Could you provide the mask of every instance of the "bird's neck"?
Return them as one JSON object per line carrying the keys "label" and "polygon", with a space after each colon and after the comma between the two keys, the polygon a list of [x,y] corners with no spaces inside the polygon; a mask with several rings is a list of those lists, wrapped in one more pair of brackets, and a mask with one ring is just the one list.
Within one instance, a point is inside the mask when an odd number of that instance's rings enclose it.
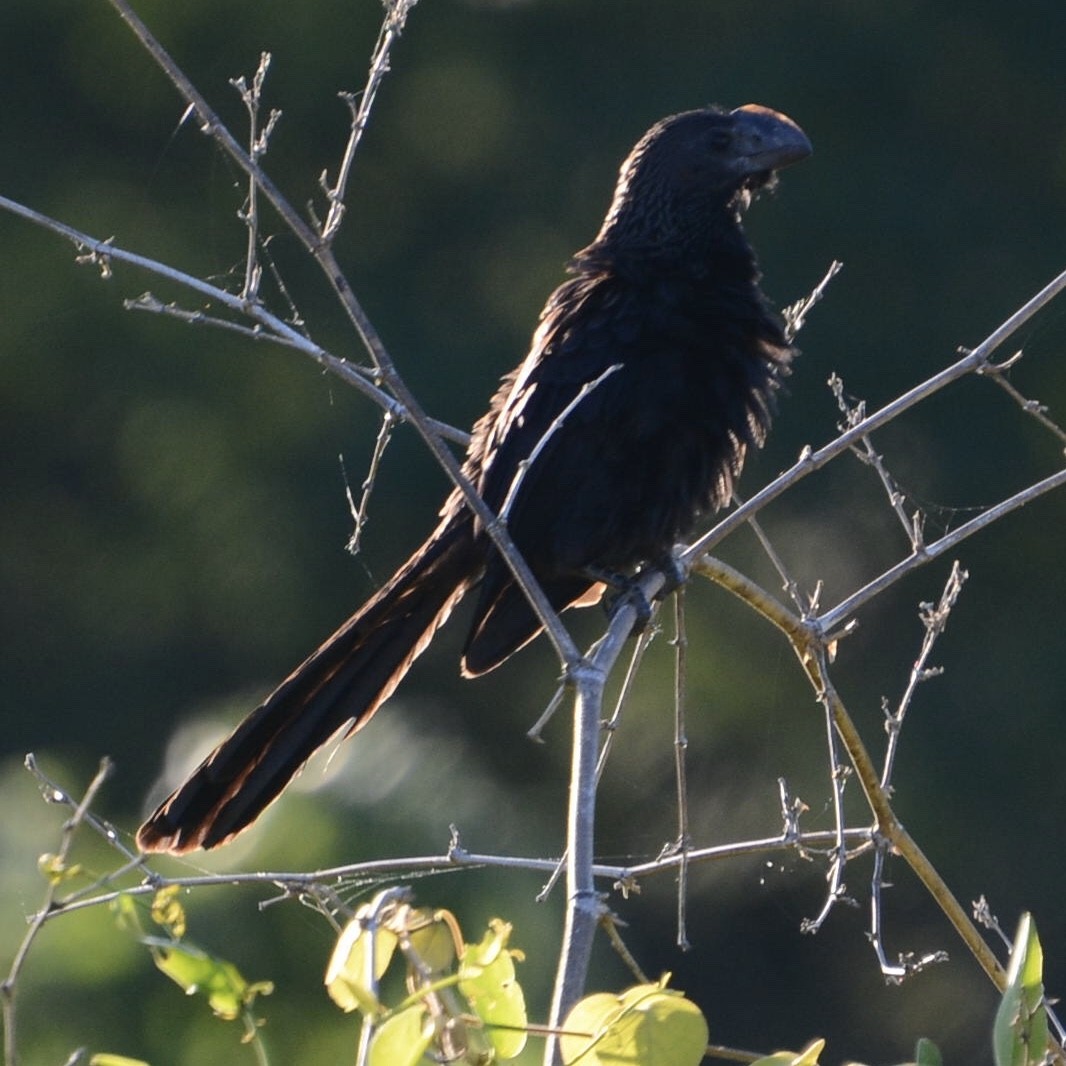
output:
{"label": "bird's neck", "polygon": [[759,272],[754,253],[744,234],[738,212],[724,209],[714,220],[714,224],[705,224],[683,233],[673,232],[669,234],[633,232],[632,228],[619,232],[607,224],[593,243],[576,255],[570,263],[573,273],[611,273],[622,279],[638,283],[644,278],[684,277],[703,286],[719,285],[735,291],[750,290],[753,297],[758,297]]}

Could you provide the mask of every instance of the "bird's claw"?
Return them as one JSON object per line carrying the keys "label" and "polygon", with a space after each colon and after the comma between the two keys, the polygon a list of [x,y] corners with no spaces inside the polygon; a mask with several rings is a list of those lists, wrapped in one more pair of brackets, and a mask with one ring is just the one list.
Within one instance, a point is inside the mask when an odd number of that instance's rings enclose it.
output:
{"label": "bird's claw", "polygon": [[583,572],[590,578],[606,586],[611,592],[603,596],[601,602],[609,619],[613,617],[617,609],[623,605],[630,606],[637,615],[630,635],[639,635],[646,627],[652,618],[654,601],[661,600],[673,592],[687,581],[688,571],[677,555],[671,552],[659,559],[654,566],[647,569],[658,570],[664,577],[664,585],[653,598],[649,598],[642,587],[640,579],[645,571],[633,576],[600,567],[589,567]]}
{"label": "bird's claw", "polygon": [[613,618],[616,610],[623,606],[630,606],[634,611],[636,616],[629,635],[636,636],[643,632],[652,618],[653,605],[635,577],[624,577],[621,585],[615,587],[615,591],[604,598],[603,602],[608,618]]}
{"label": "bird's claw", "polygon": [[679,556],[674,552],[669,552],[656,561],[654,568],[664,576],[664,584],[655,598],[661,599],[674,592],[687,581],[689,574],[688,567],[683,564]]}

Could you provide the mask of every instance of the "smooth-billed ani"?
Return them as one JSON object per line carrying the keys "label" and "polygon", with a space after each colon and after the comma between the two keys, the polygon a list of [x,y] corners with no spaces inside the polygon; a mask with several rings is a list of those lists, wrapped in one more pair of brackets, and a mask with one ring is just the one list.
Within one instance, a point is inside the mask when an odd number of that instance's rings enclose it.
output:
{"label": "smooth-billed ani", "polygon": [[[507,530],[556,610],[591,600],[601,574],[627,574],[664,558],[701,516],[727,503],[748,447],[761,444],[769,427],[775,389],[793,353],[781,323],[760,290],[756,259],[741,226],[741,212],[778,169],[807,157],[812,148],[802,130],[785,115],[749,104],[730,112],[710,106],[665,118],[650,129],[624,160],[611,206],[596,239],[572,259],[569,278],[549,297],[527,357],[502,383],[472,434],[464,470],[490,508],[498,514],[519,472],[525,467],[507,515]],[[477,598],[461,664],[464,676],[489,672],[539,633],[541,625],[486,533],[455,491],[446,499],[437,529],[387,583],[273,692],[152,815],[137,835],[144,850],[179,852],[222,844],[253,822],[316,750],[340,729],[359,730],[386,699],[463,595],[476,587]],[[585,385],[610,372],[560,419]]]}

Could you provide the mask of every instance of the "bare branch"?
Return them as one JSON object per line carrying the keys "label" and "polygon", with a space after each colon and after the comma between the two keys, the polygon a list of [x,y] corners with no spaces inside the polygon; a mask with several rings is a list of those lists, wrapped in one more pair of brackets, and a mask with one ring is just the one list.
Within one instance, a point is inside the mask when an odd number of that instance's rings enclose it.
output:
{"label": "bare branch", "polygon": [[324,172],[320,179],[329,203],[329,210],[321,232],[323,242],[332,242],[336,237],[344,215],[347,190],[352,165],[378,91],[385,75],[390,70],[389,57],[392,46],[402,33],[407,17],[418,0],[387,0],[386,15],[372,56],[366,85],[360,94],[340,93],[341,97],[348,106],[352,119],[349,137],[346,144],[336,183],[331,187]]}
{"label": "bare branch", "polygon": [[[461,465],[398,372],[386,348],[348,282],[327,241],[300,217],[283,193],[241,147],[197,89],[125,0],[108,0],[196,114],[202,128],[255,183],[288,228],[317,263],[376,368],[376,382],[393,395],[439,465],[462,494],[466,504],[480,520],[534,610],[566,671],[576,668],[582,658],[564,626],[507,533],[505,524],[497,520],[461,469]],[[413,0],[392,0],[388,10],[409,9]]]}
{"label": "bare branch", "polygon": [[674,847],[681,859],[677,882],[677,944],[683,951],[691,948],[687,933],[688,853],[692,845],[688,815],[688,791],[686,757],[688,742],[685,716],[687,703],[687,662],[688,642],[685,613],[685,588],[683,584],[674,591],[675,657],[674,726],[675,777],[678,818],[678,832]]}
{"label": "bare branch", "polygon": [[[187,288],[256,323],[250,327],[209,315],[202,311],[190,311],[165,303],[150,293],[125,303],[128,309],[170,314],[192,324],[207,325],[239,332],[255,340],[284,345],[307,355],[324,368],[358,390],[398,420],[406,422],[411,420],[409,414],[400,402],[377,386],[364,369],[329,352],[312,341],[303,333],[269,311],[260,303],[246,301],[241,297],[152,258],[127,250],[115,244],[112,239],[100,239],[0,195],[0,208],[64,237],[78,248],[80,261],[106,266],[109,278],[111,261],[125,263]],[[431,418],[430,423],[440,437],[465,445],[470,435]]]}
{"label": "bare branch", "polygon": [[747,602],[785,634],[818,698],[827,704],[835,729],[843,744],[876,823],[876,834],[886,840],[889,846],[905,860],[935,901],[998,990],[1005,988],[1006,974],[964,909],[939,874],[895,815],[888,793],[881,785],[880,776],[844,704],[829,678],[829,657],[820,625],[802,621],[738,572],[720,561],[705,557],[695,568]]}
{"label": "bare branch", "polygon": [[[630,698],[645,652],[658,634],[658,628],[653,622],[660,605],[660,600],[652,605],[653,617],[638,636],[610,718],[601,723],[603,736],[596,767],[596,782],[600,782],[621,723],[623,712]],[[527,734],[532,739],[539,740],[541,731],[562,702],[565,690],[560,687],[544,712]],[[564,870],[568,854],[567,850],[556,864],[549,879],[537,894],[537,902],[545,902]]]}
{"label": "bare branch", "polygon": [[[782,587],[804,618],[817,610],[821,590],[820,585],[806,598],[800,591],[798,584],[790,574],[780,554],[773,545],[757,518],[752,514],[747,523],[782,581]],[[732,502],[738,506],[742,506],[744,501],[735,491]]]}
{"label": "bare branch", "polygon": [[807,315],[824,297],[829,284],[843,268],[842,262],[834,260],[830,265],[826,273],[816,287],[806,296],[783,310],[782,315],[785,320],[787,337],[791,340],[798,334],[805,324]]}
{"label": "bare branch", "polygon": [[[874,448],[870,436],[862,436],[860,448],[858,443],[852,446],[851,450],[862,462],[876,471],[886,492],[890,505],[900,522],[914,551],[919,551],[923,543],[924,518],[919,511],[911,518],[904,509],[905,496],[885,466],[883,458]],[[845,431],[860,423],[865,418],[865,401],[851,399],[846,396],[842,379],[835,373],[830,376],[828,383],[845,420],[840,430]]]}
{"label": "bare branch", "polygon": [[517,464],[516,471],[498,516],[504,523],[508,520],[511,508],[522,483],[531,467],[555,434],[561,429],[570,415],[586,398],[593,391],[609,377],[621,368],[621,364],[613,364],[591,381],[584,384],[573,398],[553,420],[544,433],[538,440],[528,456]]}
{"label": "bare branch", "polygon": [[839,740],[833,713],[834,693],[826,670],[823,679],[823,691],[818,695],[825,711],[826,745],[829,762],[829,778],[832,789],[835,841],[831,855],[827,877],[828,889],[825,901],[818,915],[801,923],[801,931],[807,933],[817,933],[836,904],[843,902],[855,906],[855,901],[847,895],[844,873],[849,857],[846,839],[846,825],[844,811],[844,794],[850,771],[842,762],[839,755]]}
{"label": "bare branch", "polygon": [[699,555],[712,549],[749,518],[796,483],[822,467],[867,435],[896,418],[905,411],[959,379],[987,365],[994,352],[1066,287],[1066,271],[1063,271],[991,333],[982,343],[951,365],[905,393],[816,451],[805,448],[795,464],[687,548],[681,562],[690,566]]}
{"label": "bare branch", "polygon": [[889,983],[898,984],[908,977],[934,964],[948,961],[948,952],[936,951],[917,956],[910,953],[901,953],[895,963],[889,961],[885,948],[882,893],[886,883],[884,879],[884,865],[890,846],[887,840],[879,839],[876,844],[873,873],[871,879],[870,922],[869,939],[877,957],[881,973]]}
{"label": "bare branch", "polygon": [[[391,437],[394,424],[394,418],[386,411],[383,416],[372,454],[367,474],[361,486],[360,502],[356,506],[346,482],[346,493],[354,524],[353,531],[346,546],[349,553],[355,555],[360,551],[362,532],[368,518],[369,502],[377,477],[382,459]],[[341,461],[343,470],[343,457]]]}
{"label": "bare branch", "polygon": [[[47,802],[62,804],[72,808],[72,814],[64,823],[58,850],[48,858],[46,871],[47,883],[43,903],[31,920],[28,930],[16,951],[7,976],[0,985],[0,997],[4,1026],[5,1066],[17,1066],[18,1060],[16,998],[17,984],[33,943],[51,915],[58,893],[59,887],[69,872],[68,863],[69,853],[78,830],[88,817],[92,802],[113,770],[111,760],[104,758],[81,799],[75,802],[67,793],[50,782],[43,784],[42,793]],[[25,765],[42,783],[48,781],[38,772],[35,757],[30,753],[25,760]]]}
{"label": "bare branch", "polygon": [[859,608],[899,580],[904,575],[952,550],[962,541],[1006,515],[1045,494],[1066,484],[1066,467],[1016,493],[1010,497],[985,510],[949,533],[902,560],[834,607],[818,617],[817,621],[826,633],[831,633],[844,623]]}
{"label": "bare branch", "polygon": [[[567,906],[562,940],[549,1016],[549,1027],[558,1030],[564,1017],[584,992],[594,936],[603,908],[595,888],[593,869],[596,785],[597,741],[605,680],[611,668],[601,662],[583,660],[579,667],[570,671],[571,683],[576,687],[567,825]],[[547,1040],[544,1060],[546,1064],[554,1063],[557,1052],[555,1035]]]}
{"label": "bare branch", "polygon": [[[266,154],[270,136],[281,115],[280,111],[272,111],[265,126],[259,129],[259,114],[262,93],[271,59],[270,52],[263,52],[250,88],[243,76],[231,80],[231,84],[238,90],[249,116],[249,157],[253,164],[258,167],[262,158]],[[246,301],[257,301],[262,272],[258,262],[259,232],[258,188],[254,178],[249,177],[248,192],[245,207],[237,214],[248,230],[245,278],[242,295]]]}
{"label": "bare branch", "polygon": [[944,630],[949,616],[968,577],[957,561],[953,565],[937,606],[921,604],[921,618],[925,631],[921,648],[910,672],[908,683],[895,712],[887,714],[885,726],[888,738],[881,780],[882,787],[889,791],[903,721],[919,684],[940,672],[927,666],[935,643]]}
{"label": "bare branch", "polygon": [[[886,711],[885,725],[888,738],[881,777],[881,788],[891,794],[891,779],[903,721],[919,684],[939,672],[927,666],[934,645],[944,629],[967,576],[956,561],[937,605],[921,604],[920,613],[925,633],[918,656],[911,670],[908,683],[895,712]],[[884,870],[890,844],[878,836],[871,881],[869,940],[874,949],[883,975],[891,982],[898,982],[931,964],[947,960],[947,954],[939,951],[919,956],[902,954],[896,963],[889,962],[885,948],[883,909]]]}
{"label": "bare branch", "polygon": [[1008,394],[1024,411],[1055,436],[1062,445],[1066,446],[1066,431],[1047,415],[1048,408],[1038,401],[1026,398],[1010,381],[1006,375],[1022,356],[1022,352],[1018,351],[1012,356],[1000,363],[989,362],[977,372],[987,377]]}

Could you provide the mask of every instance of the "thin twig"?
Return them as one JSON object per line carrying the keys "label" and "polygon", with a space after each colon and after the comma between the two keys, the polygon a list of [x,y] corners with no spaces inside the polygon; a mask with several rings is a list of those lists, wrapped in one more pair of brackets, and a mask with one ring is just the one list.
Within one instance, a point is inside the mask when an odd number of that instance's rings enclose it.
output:
{"label": "thin twig", "polygon": [[[280,111],[272,110],[264,127],[259,129],[259,114],[263,88],[271,60],[271,53],[263,51],[250,88],[243,76],[231,80],[231,84],[239,92],[249,117],[249,141],[248,156],[257,168],[268,149],[269,139],[281,115]],[[254,179],[249,176],[247,198],[244,206],[237,214],[248,230],[244,285],[242,291],[242,298],[249,302],[257,302],[262,274],[262,268],[258,261],[260,224],[258,198],[258,187]]]}
{"label": "thin twig", "polygon": [[570,415],[589,395],[610,376],[621,369],[622,364],[613,364],[594,379],[582,385],[578,392],[554,419],[537,441],[528,456],[519,462],[498,516],[501,521],[506,522],[509,518],[512,506],[522,484],[529,471],[552,438],[563,426]]}
{"label": "thin twig", "polygon": [[814,934],[818,932],[836,904],[841,902],[854,903],[847,895],[844,873],[849,858],[846,837],[846,828],[844,810],[844,796],[849,770],[842,762],[839,755],[839,739],[834,720],[830,690],[827,684],[819,696],[825,711],[826,745],[829,763],[829,778],[832,789],[835,841],[830,858],[827,876],[828,890],[821,911],[813,919],[804,919],[801,925],[801,931]]}
{"label": "thin twig", "polygon": [[809,294],[783,310],[782,315],[785,321],[786,335],[789,340],[793,340],[805,324],[807,315],[824,297],[829,284],[843,268],[843,262],[833,260],[822,279]]}
{"label": "thin twig", "polygon": [[329,210],[322,228],[322,238],[326,243],[335,240],[344,215],[347,189],[355,154],[364,132],[379,89],[386,73],[390,70],[389,58],[392,47],[403,31],[407,16],[418,0],[387,0],[386,5],[386,16],[371,58],[367,80],[363,90],[360,94],[344,93],[339,94],[348,106],[352,120],[336,183],[330,187],[325,171],[319,180],[329,203]]}
{"label": "thin twig", "polygon": [[608,912],[601,917],[601,927],[604,931],[611,946],[638,983],[645,984],[649,983],[649,979],[624,942],[619,931],[619,923],[615,916]]}
{"label": "thin twig", "polygon": [[354,525],[353,531],[346,546],[347,551],[355,556],[360,550],[362,533],[368,519],[369,503],[376,481],[384,453],[390,441],[395,421],[389,413],[385,411],[375,442],[367,474],[361,486],[361,496],[357,506],[346,481],[345,489]]}
{"label": "thin twig", "polygon": [[[378,387],[364,369],[327,351],[312,341],[297,328],[272,313],[259,303],[247,303],[241,297],[152,258],[127,250],[108,239],[100,239],[0,195],[0,208],[64,237],[78,248],[80,260],[110,271],[111,261],[121,262],[166,279],[198,293],[206,298],[252,320],[257,326],[248,327],[211,316],[202,311],[187,311],[163,302],[149,292],[124,304],[129,309],[170,314],[192,324],[204,324],[239,332],[255,340],[284,345],[307,355],[324,368],[358,390],[399,421],[411,421],[402,403]],[[434,419],[429,419],[434,431],[442,438],[464,445],[469,441],[469,434]]]}
{"label": "thin twig", "polygon": [[652,605],[652,617],[642,630],[637,639],[618,693],[611,716],[603,723],[603,737],[597,765],[597,781],[601,779],[606,767],[608,758],[622,720],[623,713],[631,697],[644,656],[659,631],[655,620],[659,605],[658,601]]}
{"label": "thin twig", "polygon": [[[782,587],[804,618],[816,611],[820,594],[820,584],[809,597],[804,597],[799,590],[798,584],[789,572],[780,554],[773,545],[756,516],[752,515],[748,519],[747,524],[756,537],[782,582]],[[743,506],[744,500],[734,491],[732,498],[733,503],[737,506]]]}
{"label": "thin twig", "polygon": [[[910,542],[912,550],[918,551],[922,548],[924,520],[920,511],[911,518],[903,507],[906,497],[888,471],[881,456],[874,447],[870,436],[866,435],[851,448],[852,452],[866,465],[874,469],[879,477],[893,511],[899,520]],[[865,401],[849,398],[845,393],[842,379],[835,373],[830,376],[828,383],[845,421],[839,428],[845,431],[862,422],[865,417]]]}
{"label": "thin twig", "polygon": [[833,633],[856,611],[908,573],[953,550],[959,543],[1013,511],[1031,502],[1046,493],[1066,484],[1066,467],[1018,492],[997,504],[988,508],[939,539],[906,557],[816,619],[818,625],[827,633]]}
{"label": "thin twig", "polygon": [[927,665],[935,643],[944,630],[949,616],[968,577],[967,572],[955,561],[937,605],[921,604],[921,618],[925,632],[921,648],[910,672],[907,685],[895,711],[886,715],[885,727],[888,737],[880,784],[887,790],[891,790],[891,779],[903,721],[919,684],[940,672]]}
{"label": "thin twig", "polygon": [[189,326],[213,328],[232,332],[258,342],[267,342],[306,351],[306,347],[289,336],[283,336],[265,331],[260,323],[250,325],[211,314],[201,308],[193,309],[184,308],[174,302],[165,303],[152,292],[148,291],[137,297],[124,299],[123,306],[125,310],[161,315],[174,318]]}
{"label": "thin twig", "polygon": [[564,682],[559,684],[542,713],[526,734],[528,738],[537,742],[541,742],[541,734],[556,712],[562,704],[566,694],[566,686]]}
{"label": "thin twig", "polygon": [[[43,902],[30,921],[29,928],[16,951],[6,978],[0,985],[0,1000],[4,1025],[4,1049],[6,1066],[17,1066],[19,1058],[18,1052],[16,1006],[17,983],[32,946],[51,913],[64,876],[68,871],[69,854],[78,830],[85,821],[95,797],[113,770],[113,763],[106,757],[100,761],[98,769],[80,801],[75,802],[62,790],[50,783],[42,790],[46,800],[72,807],[72,813],[63,824],[59,847],[49,861],[46,873],[48,879]],[[37,773],[36,758],[31,754],[26,756],[25,765],[32,772]]]}
{"label": "thin twig", "polygon": [[[500,522],[483,501],[417,399],[398,372],[382,340],[353,291],[328,242],[322,239],[322,234],[304,220],[265,172],[251,160],[205,99],[126,0],[109,0],[112,6],[196,114],[202,130],[251,178],[294,236],[317,263],[375,367],[376,382],[392,394],[434,458],[463,496],[464,502],[479,519],[536,614],[567,673],[581,662],[581,655],[534,576],[509,537],[504,523]],[[411,7],[411,0],[396,0],[390,7]]]}
{"label": "thin twig", "polygon": [[[920,683],[940,673],[927,665],[934,645],[942,633],[967,576],[956,560],[937,605],[921,604],[921,618],[925,632],[918,656],[910,671],[908,683],[895,711],[886,711],[885,727],[888,737],[880,784],[887,793],[891,794],[891,779],[900,738],[903,721]],[[878,837],[871,880],[869,939],[877,957],[882,974],[891,982],[898,982],[933,963],[946,961],[946,952],[937,951],[920,956],[900,955],[896,963],[889,962],[885,946],[883,907],[884,869],[889,849],[888,842]]]}
{"label": "thin twig", "polygon": [[1008,372],[1022,356],[1023,352],[1019,351],[1007,359],[999,363],[988,363],[977,372],[991,380],[1008,394],[1018,404],[1021,409],[1054,435],[1062,445],[1066,445],[1066,431],[1047,415],[1048,408],[1038,401],[1025,397],[1011,382],[1006,376]]}
{"label": "thin twig", "polygon": [[804,449],[796,463],[690,545],[682,557],[682,565],[691,566],[699,556],[711,550],[746,521],[799,481],[823,467],[862,438],[957,380],[986,366],[994,352],[1038,312],[1066,288],[1066,270],[1064,270],[991,333],[982,343],[951,365],[900,396],[818,450]]}
{"label": "thin twig", "polygon": [[877,839],[871,881],[869,942],[873,948],[883,977],[891,984],[899,984],[905,979],[933,965],[949,961],[949,956],[946,951],[936,950],[918,955],[911,953],[900,953],[896,962],[890,962],[885,947],[883,912],[883,890],[887,885],[884,876],[884,867],[887,858],[893,847],[886,839]]}
{"label": "thin twig", "polygon": [[734,569],[718,560],[704,558],[695,568],[748,603],[786,635],[818,698],[827,700],[833,721],[876,822],[876,833],[887,841],[888,845],[905,860],[933,898],[985,972],[1000,991],[1005,987],[1006,977],[1004,970],[955,896],[896,816],[887,793],[880,785],[880,776],[851,718],[828,676],[828,659],[820,627],[800,619]]}
{"label": "thin twig", "polygon": [[692,842],[689,829],[686,755],[688,744],[685,715],[687,703],[687,659],[688,643],[685,619],[685,587],[682,585],[674,591],[675,621],[675,638],[674,742],[676,793],[678,820],[676,848],[681,860],[678,867],[677,888],[677,922],[676,943],[683,950],[689,950],[691,946],[687,933],[688,857]]}

